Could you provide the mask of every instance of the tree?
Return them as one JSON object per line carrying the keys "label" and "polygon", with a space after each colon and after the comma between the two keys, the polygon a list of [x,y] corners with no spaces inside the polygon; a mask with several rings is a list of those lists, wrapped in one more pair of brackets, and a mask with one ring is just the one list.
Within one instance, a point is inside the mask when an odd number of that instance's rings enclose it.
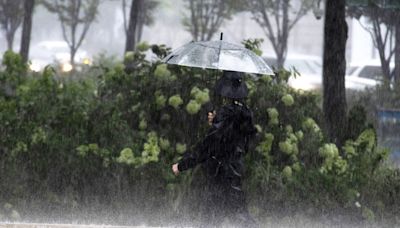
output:
{"label": "tree", "polygon": [[[391,81],[394,77],[396,80],[400,79],[400,56],[399,52],[400,48],[400,3],[396,3],[386,0],[370,0],[366,1],[356,0],[348,0],[349,10],[348,8],[349,15],[357,19],[360,19],[362,15],[368,19],[368,24],[364,24],[359,20],[360,25],[368,32],[369,32],[373,41],[375,47],[378,51],[384,78],[388,81]],[[395,62],[395,71],[389,68],[394,56]]]}
{"label": "tree", "polygon": [[130,51],[134,51],[136,46],[137,40],[136,41],[138,28],[139,23],[140,11],[142,8],[143,10],[144,0],[132,0],[130,14],[129,19],[129,23],[128,28],[126,34],[126,40],[125,53]]}
{"label": "tree", "polygon": [[312,0],[302,0],[298,1],[284,0],[249,0],[247,3],[248,8],[252,13],[254,19],[261,27],[272,45],[277,57],[277,64],[280,69],[282,67],[286,58],[288,38],[291,30],[302,17],[312,8],[313,2]]}
{"label": "tree", "polygon": [[190,32],[194,41],[207,41],[211,40],[214,34],[217,33],[222,24],[226,19],[230,19],[233,13],[240,10],[240,1],[236,0],[185,0],[187,4],[186,6],[190,13],[189,17],[185,15],[185,17],[183,20],[183,24],[186,30]]}
{"label": "tree", "polygon": [[31,37],[32,19],[33,12],[35,1],[36,0],[25,0],[24,5],[24,16],[22,34],[20,52],[21,57],[23,62],[26,63],[28,59],[29,53],[29,49]]}
{"label": "tree", "polygon": [[[134,45],[132,46],[136,47],[136,44],[140,42],[142,35],[144,26],[146,25],[150,25],[154,23],[154,19],[152,13],[157,6],[158,6],[159,2],[154,0],[148,0],[143,2],[142,7],[141,9],[138,9],[138,16],[136,25],[137,27],[135,30],[134,41]],[[122,8],[124,23],[124,27],[127,38],[128,36],[128,29],[129,31],[128,24],[129,18],[127,18],[127,8],[131,8],[132,11],[132,7],[128,7],[126,0],[122,0]],[[132,2],[132,3],[136,3],[137,5],[137,2],[133,1]]]}
{"label": "tree", "polygon": [[338,145],[342,145],[346,131],[346,112],[345,79],[346,62],[345,55],[345,50],[348,32],[348,28],[345,19],[346,14],[345,9],[345,0],[326,0],[326,9],[324,32],[323,74],[323,106],[324,118],[329,139]]}
{"label": "tree", "polygon": [[400,12],[397,13],[398,22],[396,23],[395,30],[395,63],[394,78],[397,84],[398,83],[400,82]]}
{"label": "tree", "polygon": [[48,1],[43,1],[43,3],[49,11],[57,14],[59,19],[61,23],[62,33],[64,39],[67,43],[70,49],[70,62],[73,66],[75,62],[74,61],[75,55],[82,43],[92,23],[95,19],[98,11],[99,0],[46,0]]}
{"label": "tree", "polygon": [[19,27],[22,21],[24,8],[23,7],[23,1],[21,0],[0,0],[0,24],[6,35],[8,51],[13,49],[13,45],[15,33],[16,31]]}

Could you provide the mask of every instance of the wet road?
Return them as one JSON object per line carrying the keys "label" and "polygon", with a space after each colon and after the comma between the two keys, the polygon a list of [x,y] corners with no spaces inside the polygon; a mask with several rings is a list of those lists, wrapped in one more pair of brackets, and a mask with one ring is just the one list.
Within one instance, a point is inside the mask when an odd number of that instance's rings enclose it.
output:
{"label": "wet road", "polygon": [[[0,228],[132,228],[133,226],[119,226],[101,225],[91,225],[71,224],[50,224],[30,223],[0,223]],[[144,226],[134,226],[136,227],[146,227]]]}

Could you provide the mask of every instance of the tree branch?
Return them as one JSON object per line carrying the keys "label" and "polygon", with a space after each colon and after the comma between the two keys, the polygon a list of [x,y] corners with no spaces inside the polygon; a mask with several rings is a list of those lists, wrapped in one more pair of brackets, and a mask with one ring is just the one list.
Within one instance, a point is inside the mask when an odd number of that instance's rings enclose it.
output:
{"label": "tree branch", "polygon": [[302,0],[301,6],[300,9],[290,25],[289,26],[289,31],[293,28],[302,17],[307,13],[308,9],[301,10],[305,7],[304,5],[304,0]]}
{"label": "tree branch", "polygon": [[126,0],[122,0],[122,6],[123,20],[123,24],[126,37],[127,36],[128,30],[127,22],[126,9],[127,7]]}
{"label": "tree branch", "polygon": [[191,13],[192,29],[192,33],[193,37],[197,42],[198,38],[198,22],[197,24],[198,19],[196,18],[197,16],[195,9],[194,2],[196,0],[189,0]]}
{"label": "tree branch", "polygon": [[273,13],[275,16],[275,20],[277,31],[277,37],[279,41],[282,37],[281,36],[281,28],[280,28],[281,26],[279,18],[280,6],[281,0],[277,1],[274,1],[274,13]]}
{"label": "tree branch", "polygon": [[[278,48],[277,41],[275,37],[274,32],[270,23],[269,17],[268,16],[265,10],[266,8],[264,4],[263,0],[257,0],[260,5],[261,6],[257,8],[261,14],[264,22],[268,32],[267,35],[267,36],[271,42],[273,46],[273,47],[277,52]],[[263,27],[265,27],[261,25],[263,24],[259,24]]]}

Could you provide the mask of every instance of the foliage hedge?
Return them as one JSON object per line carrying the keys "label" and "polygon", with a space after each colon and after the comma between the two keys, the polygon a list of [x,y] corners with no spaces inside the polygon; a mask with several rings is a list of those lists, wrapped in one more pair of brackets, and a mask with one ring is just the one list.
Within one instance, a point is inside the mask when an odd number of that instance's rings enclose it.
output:
{"label": "foliage hedge", "polygon": [[[41,73],[27,73],[18,55],[6,51],[3,60],[4,69],[0,73],[0,218],[5,220],[30,219],[46,215],[55,218],[75,218],[83,212],[92,212],[98,220],[116,218],[118,223],[134,223],[142,220],[155,225],[176,220],[196,220],[196,211],[195,196],[196,191],[200,191],[198,179],[191,176],[201,176],[197,170],[175,177],[169,168],[186,150],[190,150],[202,137],[207,129],[206,114],[210,107],[210,99],[215,104],[222,104],[212,91],[218,72],[162,64],[160,59],[171,50],[162,45],[141,44],[137,51],[126,56],[124,63],[108,61],[103,56],[95,65],[71,79],[54,71],[50,66]],[[347,143],[340,149],[326,139],[323,131],[319,96],[311,92],[293,90],[287,86],[287,79],[297,73],[281,70],[274,76],[255,77],[250,75],[246,78],[250,93],[246,102],[254,112],[258,133],[251,145],[246,161],[247,166],[244,184],[251,212],[261,220],[267,215],[299,211],[310,216],[339,212],[363,220],[389,219],[396,223],[399,219],[400,173],[383,162],[387,159],[387,150],[377,147],[376,132],[363,121],[352,128]],[[154,60],[148,61],[146,55],[151,55]]]}

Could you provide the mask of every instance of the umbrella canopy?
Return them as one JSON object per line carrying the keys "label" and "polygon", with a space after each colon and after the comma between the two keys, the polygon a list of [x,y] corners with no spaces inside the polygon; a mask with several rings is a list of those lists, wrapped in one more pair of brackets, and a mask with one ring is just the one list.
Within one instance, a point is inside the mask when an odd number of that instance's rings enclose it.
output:
{"label": "umbrella canopy", "polygon": [[221,41],[207,41],[191,42],[183,46],[165,57],[162,61],[168,64],[175,64],[184,66],[204,68],[251,73],[273,75],[274,73],[264,60],[253,52],[243,47],[220,40]]}

